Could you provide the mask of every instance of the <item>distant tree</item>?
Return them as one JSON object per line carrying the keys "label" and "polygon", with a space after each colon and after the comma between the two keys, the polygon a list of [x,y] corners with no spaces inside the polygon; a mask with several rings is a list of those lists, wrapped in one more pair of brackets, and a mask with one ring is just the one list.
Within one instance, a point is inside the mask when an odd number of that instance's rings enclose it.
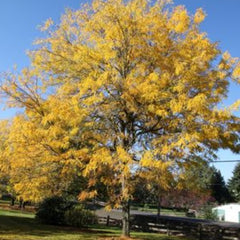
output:
{"label": "distant tree", "polygon": [[190,190],[190,192],[196,192],[196,189],[197,190],[203,193],[205,192],[209,192],[210,196],[218,203],[220,204],[230,202],[232,201],[232,198],[224,179],[220,171],[216,169],[217,168],[211,166],[207,163],[198,159],[199,160],[195,163],[189,166],[185,171],[184,180],[182,184],[183,184],[185,190]]}
{"label": "distant tree", "polygon": [[171,190],[164,194],[162,198],[161,199],[161,203],[162,207],[180,209],[182,209],[186,211],[190,209],[200,210],[205,204],[212,203],[214,202],[214,200],[211,196],[211,195],[210,191],[202,192],[198,191],[182,189],[183,190]]}
{"label": "distant tree", "polygon": [[211,191],[212,197],[214,197],[216,201],[220,204],[221,204],[233,201],[232,200],[231,194],[230,194],[225,182],[225,181],[220,171],[213,167],[212,168],[212,172],[210,180],[209,187]]}
{"label": "distant tree", "polygon": [[189,163],[183,170],[184,170],[182,173],[183,177],[179,179],[179,183],[177,184],[181,185],[181,188],[184,189],[192,191],[196,191],[205,192],[209,190],[209,185],[212,173],[212,170],[208,162],[204,161],[202,158],[198,157],[193,159]]}
{"label": "distant tree", "polygon": [[[174,178],[174,175],[170,168],[163,169],[157,173],[151,175],[150,171],[141,172],[141,174],[136,176],[134,188],[134,201],[138,203],[155,203],[158,207],[158,215],[160,215],[160,211],[161,207],[174,208],[179,208],[187,210],[191,208],[197,210],[201,208],[208,203],[210,202],[214,203],[215,199],[212,193],[212,189],[215,190],[211,183],[215,179],[213,175],[217,169],[212,168],[208,163],[200,158],[195,158],[188,162],[184,164],[186,166],[184,168],[178,171],[178,178]],[[150,170],[153,172],[153,168]],[[222,194],[222,190],[220,194]]]}
{"label": "distant tree", "polygon": [[[221,172],[214,167],[210,166],[209,163],[203,161],[197,158],[188,165],[190,166],[185,167],[183,177],[179,182],[178,185],[181,185],[180,192],[177,193],[178,197],[178,202],[183,202],[189,198],[190,203],[191,199],[202,198],[201,195],[207,195],[211,201],[215,201],[220,204],[229,202],[233,201],[231,195],[227,187]],[[196,201],[204,203],[204,199],[206,200],[207,198],[203,198],[202,201]],[[195,203],[191,205],[195,206]],[[197,202],[196,205],[200,205]],[[192,201],[195,202],[195,200]],[[182,195],[183,192],[183,197]]]}
{"label": "distant tree", "polygon": [[194,157],[193,159],[189,160],[189,162],[184,164],[185,166],[181,171],[177,180],[170,190],[163,194],[161,200],[161,205],[164,207],[169,207],[185,209],[185,210],[192,209],[199,209],[208,202],[212,202],[214,200],[211,195],[211,192],[209,188],[210,176],[211,169],[208,163],[199,157]]}
{"label": "distant tree", "polygon": [[228,188],[231,195],[234,201],[239,202],[240,200],[240,163],[238,163],[235,167],[233,171],[233,175],[231,179],[229,180],[228,184]]}
{"label": "distant tree", "polygon": [[145,178],[143,178],[138,175],[136,176],[135,177],[133,183],[134,190],[133,191],[133,197],[132,202],[136,204],[142,204],[153,203],[154,201],[154,196],[156,195],[152,194],[152,193]]}
{"label": "distant tree", "polygon": [[[171,162],[163,164],[162,164],[157,161],[153,162],[152,161],[151,167],[149,166],[144,166],[144,168],[139,171],[140,178],[145,179],[146,183],[146,187],[151,194],[152,195],[152,199],[157,205],[158,212],[157,214],[158,218],[160,216],[161,206],[161,200],[164,194],[175,185],[177,177],[174,173],[172,164]],[[173,179],[175,175],[176,179]]]}

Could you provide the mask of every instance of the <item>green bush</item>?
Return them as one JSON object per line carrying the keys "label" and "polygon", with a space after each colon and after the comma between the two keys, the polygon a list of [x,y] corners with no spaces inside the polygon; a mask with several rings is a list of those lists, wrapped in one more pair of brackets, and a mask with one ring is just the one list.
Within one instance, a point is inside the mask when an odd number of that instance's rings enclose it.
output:
{"label": "green bush", "polygon": [[216,212],[215,212],[212,210],[213,206],[209,205],[205,206],[202,210],[203,214],[202,215],[204,219],[212,220],[216,221],[218,218]]}
{"label": "green bush", "polygon": [[89,210],[83,209],[81,206],[80,208],[76,208],[66,211],[65,215],[65,219],[66,223],[67,224],[71,226],[77,227],[81,227],[97,223],[97,218],[95,214]]}
{"label": "green bush", "polygon": [[61,197],[55,196],[56,197],[46,198],[41,204],[40,202],[39,206],[37,210],[36,217],[40,222],[47,224],[58,225],[62,225],[66,224],[65,219],[65,212],[73,208],[74,204],[73,202],[70,202],[65,199]]}

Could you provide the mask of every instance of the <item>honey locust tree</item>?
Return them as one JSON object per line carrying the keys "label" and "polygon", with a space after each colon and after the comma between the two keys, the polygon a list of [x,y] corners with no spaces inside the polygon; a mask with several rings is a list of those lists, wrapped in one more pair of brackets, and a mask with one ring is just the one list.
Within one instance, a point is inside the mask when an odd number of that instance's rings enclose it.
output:
{"label": "honey locust tree", "polygon": [[14,117],[5,130],[5,141],[6,149],[1,149],[1,167],[8,167],[8,173],[10,177],[10,182],[18,197],[28,200],[38,202],[47,197],[66,194],[81,173],[82,163],[88,159],[86,155],[87,151],[83,144],[81,130],[75,126],[81,125],[81,122],[84,117],[84,111],[79,112],[71,98],[60,93],[54,96],[44,97],[42,79],[43,75],[39,76],[34,70],[23,69],[20,74],[15,74],[9,73],[4,75],[4,80],[1,85],[1,90],[8,99],[7,104],[14,107],[23,108],[23,112]]}
{"label": "honey locust tree", "polygon": [[[112,0],[102,1],[98,0],[75,11],[69,10],[63,15],[59,24],[54,24],[50,18],[42,28],[46,36],[36,42],[37,46],[35,50],[29,53],[31,60],[31,67],[38,77],[42,75],[42,87],[46,89],[47,102],[54,105],[45,117],[49,136],[54,136],[50,129],[48,118],[55,118],[55,132],[59,127],[58,121],[71,122],[70,128],[59,128],[67,130],[62,132],[61,144],[68,143],[69,136],[74,133],[75,139],[80,137],[83,145],[67,146],[68,152],[72,151],[68,163],[74,165],[78,160],[82,167],[84,176],[89,178],[89,189],[80,195],[81,200],[98,194],[94,186],[99,180],[106,185],[110,196],[109,205],[122,206],[123,214],[123,235],[129,235],[129,203],[133,189],[131,182],[136,170],[155,168],[152,173],[166,169],[171,169],[174,178],[182,177],[183,170],[195,156],[208,160],[218,148],[229,148],[233,151],[239,151],[239,118],[233,115],[233,107],[218,109],[219,105],[227,96],[230,79],[239,82],[240,67],[237,59],[233,59],[228,53],[222,54],[216,43],[212,43],[205,33],[200,32],[199,25],[204,19],[204,12],[199,8],[194,15],[189,15],[186,9],[182,6],[173,7],[168,1],[157,1],[151,4],[144,0],[134,0],[130,1]],[[67,114],[61,114],[61,121],[58,117],[60,107]],[[81,156],[74,156],[75,151],[81,151]],[[70,105],[65,108],[65,98]],[[21,95],[14,99],[21,102]],[[5,92],[9,89],[6,83]],[[64,160],[61,156],[57,161]],[[59,100],[56,106],[54,100]]]}

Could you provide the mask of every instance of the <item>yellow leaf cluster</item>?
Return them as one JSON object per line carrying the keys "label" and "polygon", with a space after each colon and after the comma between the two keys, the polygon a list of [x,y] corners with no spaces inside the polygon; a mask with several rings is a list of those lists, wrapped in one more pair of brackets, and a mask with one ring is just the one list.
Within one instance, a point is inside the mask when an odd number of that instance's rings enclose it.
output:
{"label": "yellow leaf cluster", "polygon": [[206,16],[203,10],[204,9],[199,8],[199,10],[198,8],[194,16],[194,23],[199,24],[203,21],[204,21],[204,20]]}

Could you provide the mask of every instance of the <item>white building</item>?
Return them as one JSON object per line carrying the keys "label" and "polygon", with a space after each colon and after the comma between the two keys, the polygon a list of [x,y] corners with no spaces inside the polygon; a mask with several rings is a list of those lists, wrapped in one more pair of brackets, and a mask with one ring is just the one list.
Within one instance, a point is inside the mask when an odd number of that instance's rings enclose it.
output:
{"label": "white building", "polygon": [[215,212],[217,214],[218,218],[220,221],[233,222],[240,223],[240,204],[234,203],[232,204],[228,204],[220,206],[213,208],[213,212]]}

